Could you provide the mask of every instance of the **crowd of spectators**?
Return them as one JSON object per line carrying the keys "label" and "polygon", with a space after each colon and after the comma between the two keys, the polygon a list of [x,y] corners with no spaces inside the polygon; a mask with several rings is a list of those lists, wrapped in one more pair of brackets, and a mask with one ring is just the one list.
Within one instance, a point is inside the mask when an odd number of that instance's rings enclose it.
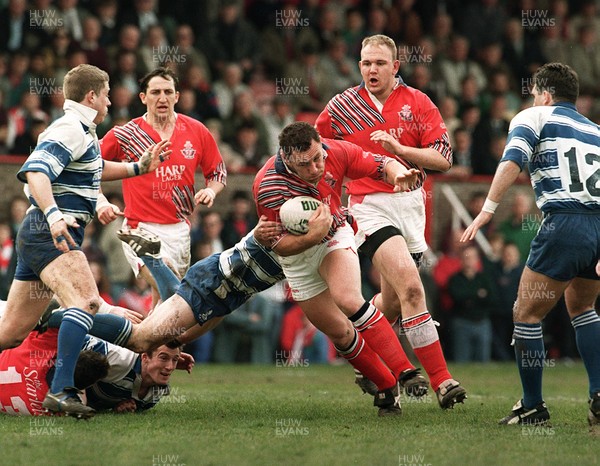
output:
{"label": "crowd of spectators", "polygon": [[[600,18],[595,1],[538,0],[504,1],[497,0],[445,1],[423,0],[299,0],[291,1],[245,0],[122,0],[0,0],[0,154],[28,155],[43,128],[62,113],[61,81],[67,70],[81,63],[91,63],[109,72],[112,104],[109,115],[98,131],[100,137],[112,127],[144,113],[138,97],[138,78],[158,66],[173,67],[180,79],[180,98],[175,110],[203,121],[215,137],[230,173],[254,171],[277,150],[277,134],[293,120],[312,121],[333,95],[360,82],[358,64],[361,39],[370,34],[384,33],[398,43],[401,79],[426,93],[440,109],[454,146],[454,165],[446,176],[467,180],[472,175],[493,175],[504,146],[510,119],[530,102],[531,74],[541,63],[563,61],[578,71],[581,87],[578,109],[594,121],[600,122]],[[528,193],[515,196],[511,220],[488,228],[487,239],[496,246],[493,260],[452,240],[457,232],[447,234],[436,265],[430,268],[434,313],[448,330],[441,334],[448,353],[458,360],[510,359],[511,311],[519,274],[540,219]],[[146,307],[148,286],[133,279],[115,246],[114,229],[100,227],[89,233],[85,248],[98,266],[98,283],[106,299],[136,309]],[[197,259],[226,248],[255,223],[251,202],[243,191],[235,195],[228,218],[215,211],[197,211],[192,219],[193,258]],[[264,328],[281,326],[286,300],[275,299],[276,305],[261,314],[250,305],[228,324],[237,329],[248,327],[256,348],[250,359],[263,362],[281,342]],[[0,298],[4,299],[14,265],[13,244],[22,199],[16,199],[0,227]],[[575,356],[568,339],[554,337],[556,356]],[[364,260],[364,288],[376,292],[377,280]],[[286,332],[286,348],[297,339]]]}

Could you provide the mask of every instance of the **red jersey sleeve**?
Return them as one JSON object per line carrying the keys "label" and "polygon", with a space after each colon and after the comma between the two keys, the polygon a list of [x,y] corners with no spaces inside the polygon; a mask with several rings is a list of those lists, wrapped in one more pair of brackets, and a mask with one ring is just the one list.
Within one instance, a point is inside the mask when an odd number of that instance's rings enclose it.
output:
{"label": "red jersey sleeve", "polygon": [[[276,183],[269,186],[261,185],[262,182],[268,169],[272,169],[275,157],[272,157],[259,171],[256,176],[252,188],[258,216],[266,215],[268,221],[278,221],[279,219],[278,213],[280,206],[284,201],[284,197],[281,193],[280,186]],[[270,205],[275,207],[267,207]]]}
{"label": "red jersey sleeve", "polygon": [[331,119],[330,114],[328,110],[328,105],[321,113],[316,120],[315,127],[322,138],[328,138],[333,139],[335,135],[334,135],[331,124]]}
{"label": "red jersey sleeve", "polygon": [[324,143],[336,151],[335,156],[331,162],[335,163],[339,163],[345,166],[345,176],[351,179],[358,179],[366,177],[382,181],[385,167],[390,158],[383,155],[375,154],[365,151],[356,144],[345,141],[335,141],[329,140]]}
{"label": "red jersey sleeve", "polygon": [[202,142],[203,154],[198,159],[199,166],[200,166],[207,184],[210,181],[216,181],[221,183],[225,186],[226,182],[227,174],[226,168],[216,142],[212,135],[204,125],[199,123],[201,129],[200,134]]}
{"label": "red jersey sleeve", "polygon": [[421,144],[420,147],[427,147],[432,144],[437,140],[441,139],[444,134],[447,134],[447,129],[438,108],[435,105],[427,95],[423,93],[417,94],[419,102],[420,112],[417,116],[420,120],[417,128],[421,130],[420,140]]}
{"label": "red jersey sleeve", "polygon": [[121,161],[125,158],[113,128],[99,141],[101,151],[102,159],[110,161]]}

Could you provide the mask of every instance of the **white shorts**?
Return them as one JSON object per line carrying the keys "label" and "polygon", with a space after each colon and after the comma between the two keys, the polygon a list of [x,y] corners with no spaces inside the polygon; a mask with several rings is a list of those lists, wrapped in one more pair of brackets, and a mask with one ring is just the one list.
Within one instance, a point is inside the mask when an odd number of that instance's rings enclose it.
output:
{"label": "white shorts", "polygon": [[356,244],[359,248],[367,237],[386,226],[394,226],[400,231],[407,244],[410,253],[421,253],[428,249],[425,239],[425,209],[424,194],[421,188],[410,192],[386,193],[375,193],[362,196],[349,196],[349,209],[358,225],[358,230],[356,234]]}
{"label": "white shorts", "polygon": [[319,268],[325,256],[331,252],[338,249],[349,249],[356,255],[356,247],[353,230],[349,225],[345,225],[339,228],[333,237],[327,242],[316,245],[299,254],[285,257],[277,256],[290,286],[292,295],[295,301],[305,301],[320,294],[328,288],[328,286],[319,273]]}
{"label": "white shorts", "polygon": [[[183,278],[190,265],[190,226],[184,221],[174,224],[163,224],[139,222],[137,227],[147,231],[159,237],[161,241],[161,257],[170,263]],[[128,244],[122,243],[124,253],[136,277],[139,275],[139,271],[144,264],[137,256]],[[123,226],[128,225],[125,219]]]}

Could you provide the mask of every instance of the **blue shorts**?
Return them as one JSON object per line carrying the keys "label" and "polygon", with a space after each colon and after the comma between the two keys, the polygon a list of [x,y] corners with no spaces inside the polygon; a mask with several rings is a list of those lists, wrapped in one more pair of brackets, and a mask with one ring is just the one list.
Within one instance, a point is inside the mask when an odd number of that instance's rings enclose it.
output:
{"label": "blue shorts", "polygon": [[219,255],[216,254],[195,263],[188,271],[184,277],[176,293],[185,300],[191,308],[197,322],[202,325],[212,318],[226,316],[246,302],[251,296],[235,289],[232,284],[224,278],[219,268]]}
{"label": "blue shorts", "polygon": [[[42,211],[38,209],[32,209],[25,217],[18,231],[16,239],[17,262],[15,274],[15,279],[26,281],[39,280],[41,272],[46,266],[63,253],[55,247],[50,231],[48,223]],[[84,226],[80,225],[79,229],[69,227],[69,232],[76,243],[80,246],[83,240],[84,230]],[[68,246],[72,250],[80,250],[80,247]]]}
{"label": "blue shorts", "polygon": [[587,214],[558,212],[546,214],[538,232],[531,244],[531,248],[526,264],[531,270],[549,277],[558,281],[568,281],[577,277],[596,280],[600,279],[595,271],[595,267],[600,257],[600,216],[596,213]]}

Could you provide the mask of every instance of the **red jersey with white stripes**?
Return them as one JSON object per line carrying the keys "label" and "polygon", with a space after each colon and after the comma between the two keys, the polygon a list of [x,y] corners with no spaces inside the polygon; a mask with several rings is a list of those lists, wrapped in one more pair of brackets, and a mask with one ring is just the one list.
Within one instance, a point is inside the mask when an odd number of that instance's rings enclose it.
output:
{"label": "red jersey with white stripes", "polygon": [[[207,184],[210,180],[226,183],[227,172],[216,143],[209,131],[201,122],[181,114],[176,114],[175,128],[170,139],[172,152],[169,159],[162,163],[154,172],[123,180],[123,194],[126,207],[124,213],[129,225],[135,228],[140,221],[164,224],[172,224],[187,219],[194,209],[194,176],[197,166],[201,168]],[[113,127],[100,142],[102,157],[107,160],[132,162],[138,160],[146,149],[161,141],[161,137],[143,117],[139,117],[122,126]]]}
{"label": "red jersey with white stripes", "polygon": [[[341,198],[342,183],[345,177],[352,179],[367,177],[377,180],[382,180],[385,166],[392,159],[388,157],[364,151],[356,145],[348,142],[328,139],[322,139],[323,148],[325,152],[324,159],[324,175],[316,185],[306,182],[290,171],[279,154],[270,158],[256,175],[253,186],[253,193],[259,216],[266,215],[269,221],[279,221],[279,209],[288,199],[299,196],[311,196],[330,206],[333,221],[329,233],[322,241],[325,242],[332,238],[337,229],[345,224],[349,215],[347,209],[342,205]],[[280,240],[281,236],[274,240],[274,245]]]}
{"label": "red jersey with white stripes", "polygon": [[29,334],[20,346],[2,351],[0,355],[0,412],[15,415],[43,415],[42,403],[49,388],[47,378],[48,371],[55,365],[57,350],[57,343],[58,329],[51,328],[41,335],[36,330]]}
{"label": "red jersey with white stripes", "polygon": [[[365,150],[375,153],[380,153],[393,157],[408,168],[417,168],[420,172],[415,189],[420,188],[426,176],[424,169],[395,155],[384,150],[381,144],[370,140],[370,134],[376,130],[386,131],[403,145],[418,148],[430,147],[436,149],[451,163],[453,158],[446,127],[437,108],[426,94],[399,81],[380,111],[372,99],[364,84],[347,90],[333,97],[318,118],[315,126],[321,137],[346,140],[355,143]],[[347,184],[348,193],[352,195],[361,195],[377,192],[393,192],[393,187],[386,183],[366,178],[353,181]]]}

